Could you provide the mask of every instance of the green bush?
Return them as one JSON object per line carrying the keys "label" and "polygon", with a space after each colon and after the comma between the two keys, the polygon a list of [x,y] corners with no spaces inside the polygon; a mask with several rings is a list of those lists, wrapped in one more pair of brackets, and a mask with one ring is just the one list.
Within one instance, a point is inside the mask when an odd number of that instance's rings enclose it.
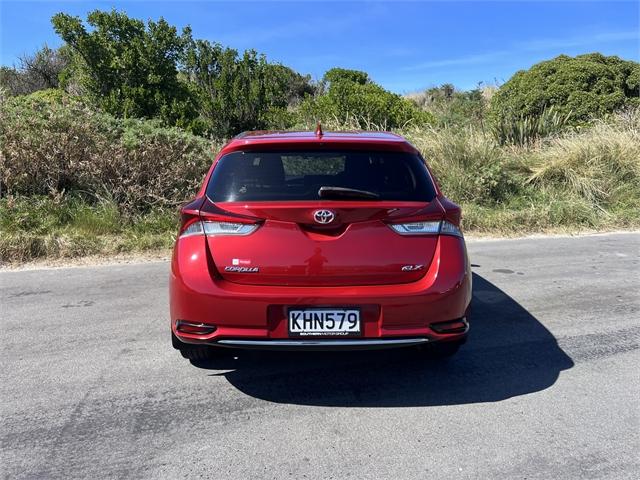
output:
{"label": "green bush", "polygon": [[530,144],[544,137],[559,133],[567,129],[570,124],[571,114],[561,115],[552,106],[544,110],[540,115],[534,116],[528,116],[517,118],[499,118],[491,124],[491,131],[495,139],[502,145],[508,144],[525,145]]}
{"label": "green bush", "polygon": [[550,60],[538,63],[528,70],[516,72],[492,97],[490,114],[494,122],[499,123],[513,122],[528,117],[534,118],[539,117],[552,106],[560,117],[570,116],[572,123],[577,124],[586,122],[613,112],[626,106],[638,105],[640,92],[638,82],[640,64],[613,56],[609,57],[596,53],[571,57],[562,55]]}
{"label": "green bush", "polygon": [[325,74],[321,88],[324,93],[315,97],[309,97],[301,104],[299,112],[302,122],[308,124],[316,121],[346,123],[357,123],[360,128],[388,130],[405,127],[409,125],[426,125],[435,121],[430,113],[421,110],[409,100],[386,90],[370,81],[366,73],[357,71],[342,69],[332,69]]}
{"label": "green bush", "polygon": [[28,96],[5,99],[0,105],[0,187],[3,195],[59,195],[64,193],[75,192],[93,200],[97,198],[110,199],[124,212],[139,212],[159,208],[174,207],[195,193],[212,160],[213,143],[177,129],[161,127],[157,122],[117,119],[107,114],[98,112],[73,98],[49,98],[45,92]]}

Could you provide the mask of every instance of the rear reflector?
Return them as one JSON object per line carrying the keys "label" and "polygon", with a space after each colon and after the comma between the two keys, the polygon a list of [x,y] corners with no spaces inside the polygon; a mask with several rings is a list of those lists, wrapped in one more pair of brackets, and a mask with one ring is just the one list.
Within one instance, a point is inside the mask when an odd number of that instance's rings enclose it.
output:
{"label": "rear reflector", "polygon": [[465,317],[452,321],[440,322],[431,324],[430,327],[432,330],[438,333],[461,333],[465,332],[468,328],[468,324]]}
{"label": "rear reflector", "polygon": [[182,320],[176,320],[176,330],[181,333],[194,334],[203,335],[213,333],[217,328],[213,325],[209,325],[201,323],[197,323],[189,322]]}

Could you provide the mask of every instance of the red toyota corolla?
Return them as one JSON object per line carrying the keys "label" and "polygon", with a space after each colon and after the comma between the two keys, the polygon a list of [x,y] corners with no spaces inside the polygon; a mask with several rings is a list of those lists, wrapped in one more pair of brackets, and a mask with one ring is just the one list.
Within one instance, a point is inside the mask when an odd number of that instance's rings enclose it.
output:
{"label": "red toyota corolla", "polygon": [[414,346],[439,355],[453,355],[466,339],[471,288],[471,273],[460,225],[461,209],[444,197],[419,152],[403,138],[392,133],[368,132],[253,132],[241,134],[228,143],[216,157],[196,198],[182,209],[182,222],[173,255],[170,282],[172,344],[188,359],[199,360],[224,352],[224,348],[292,349],[310,350],[361,349]]}

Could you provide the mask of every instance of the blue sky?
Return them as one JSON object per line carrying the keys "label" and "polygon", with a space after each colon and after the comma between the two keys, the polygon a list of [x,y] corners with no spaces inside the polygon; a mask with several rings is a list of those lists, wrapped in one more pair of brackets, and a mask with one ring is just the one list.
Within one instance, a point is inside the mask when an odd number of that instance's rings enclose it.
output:
{"label": "blue sky", "polygon": [[366,70],[375,81],[396,92],[405,93],[444,83],[452,83],[461,88],[472,88],[479,82],[492,83],[505,81],[516,71],[562,53],[572,55],[596,51],[638,61],[640,57],[640,1],[573,1],[565,2],[543,1],[532,2],[512,1],[479,2],[427,1],[330,2],[310,1],[286,2],[264,0],[260,2],[182,1],[131,1],[127,2],[61,1],[0,1],[0,62],[4,65],[14,65],[20,55],[33,51],[44,43],[54,47],[61,43],[51,28],[50,19],[54,13],[62,11],[83,17],[91,10],[116,8],[136,17],[145,19],[162,17],[178,27],[191,25],[194,37],[212,40],[241,50],[253,48],[266,54],[271,61],[277,61],[319,79],[328,68],[336,66]]}

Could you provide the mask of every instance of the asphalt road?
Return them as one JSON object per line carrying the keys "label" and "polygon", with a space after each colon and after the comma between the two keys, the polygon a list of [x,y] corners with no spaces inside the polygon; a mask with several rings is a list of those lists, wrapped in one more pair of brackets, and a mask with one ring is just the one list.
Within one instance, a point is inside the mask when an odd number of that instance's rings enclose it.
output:
{"label": "asphalt road", "polygon": [[166,263],[0,272],[1,357],[1,438],[0,471],[5,478],[293,478],[344,479],[587,478],[640,479],[639,439],[640,234],[613,234],[582,237],[471,242],[469,248],[474,268],[474,314],[469,342],[452,361],[428,362],[409,350],[336,354],[250,353],[208,364],[192,365],[170,347],[168,328]]}

